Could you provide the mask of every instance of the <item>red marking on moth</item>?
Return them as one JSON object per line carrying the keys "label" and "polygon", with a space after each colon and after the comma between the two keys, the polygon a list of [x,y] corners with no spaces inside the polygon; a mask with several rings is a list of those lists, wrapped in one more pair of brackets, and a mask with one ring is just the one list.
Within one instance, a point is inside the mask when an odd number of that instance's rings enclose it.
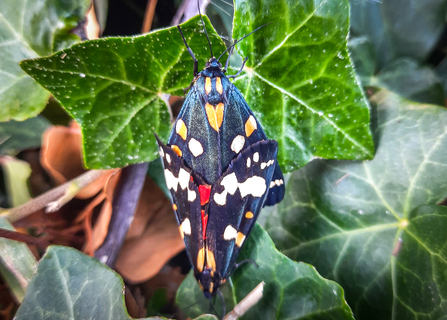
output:
{"label": "red marking on moth", "polygon": [[200,198],[201,204],[202,206],[209,202],[211,187],[210,185],[200,185],[199,188]]}
{"label": "red marking on moth", "polygon": [[201,210],[202,226],[203,240],[207,239],[206,238],[206,231],[208,219],[208,215],[205,215],[205,211],[203,210]]}
{"label": "red marking on moth", "polygon": [[194,182],[192,174],[190,177],[190,181],[193,182]]}

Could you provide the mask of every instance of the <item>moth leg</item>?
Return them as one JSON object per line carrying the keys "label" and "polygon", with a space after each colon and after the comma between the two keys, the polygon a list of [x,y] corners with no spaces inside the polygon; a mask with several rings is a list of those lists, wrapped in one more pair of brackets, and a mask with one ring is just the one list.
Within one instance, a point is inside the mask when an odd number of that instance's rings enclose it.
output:
{"label": "moth leg", "polygon": [[241,67],[239,71],[234,75],[227,76],[227,78],[235,78],[242,72],[246,62],[248,59],[248,57],[246,57],[243,62]]}
{"label": "moth leg", "polygon": [[[188,45],[184,36],[181,29],[180,25],[177,25],[177,27],[181,35],[183,41],[186,47],[188,52],[192,58],[194,62],[194,77],[196,77],[198,73],[198,61],[195,56],[192,50]],[[189,87],[190,88],[192,85]]]}
{"label": "moth leg", "polygon": [[222,293],[218,288],[217,291],[217,292],[220,297],[222,301],[223,310],[222,317],[222,318],[225,317],[226,313],[226,306],[224,297]]}

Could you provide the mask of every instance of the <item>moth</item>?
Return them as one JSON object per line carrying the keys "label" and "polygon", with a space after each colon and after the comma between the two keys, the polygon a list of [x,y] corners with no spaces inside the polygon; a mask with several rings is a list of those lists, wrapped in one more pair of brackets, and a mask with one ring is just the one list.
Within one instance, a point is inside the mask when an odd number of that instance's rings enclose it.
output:
{"label": "moth", "polygon": [[247,59],[245,59],[240,70],[234,75],[226,76],[229,62],[229,56],[223,69],[219,60],[226,51],[232,52],[235,45],[250,34],[235,42],[216,59],[213,55],[211,45],[202,19],[203,27],[210,47],[211,57],[202,71],[198,72],[198,61],[187,43],[179,26],[179,31],[185,45],[194,62],[194,79],[189,88],[189,92],[178,116],[166,146],[157,136],[160,155],[162,159],[167,187],[170,192],[176,217],[196,279],[207,298],[216,294],[217,290],[237,266],[235,262],[238,255],[252,229],[261,210],[264,205],[274,205],[283,199],[285,190],[282,172],[277,161],[278,143],[268,139],[261,125],[255,117],[241,93],[230,81],[241,73]]}

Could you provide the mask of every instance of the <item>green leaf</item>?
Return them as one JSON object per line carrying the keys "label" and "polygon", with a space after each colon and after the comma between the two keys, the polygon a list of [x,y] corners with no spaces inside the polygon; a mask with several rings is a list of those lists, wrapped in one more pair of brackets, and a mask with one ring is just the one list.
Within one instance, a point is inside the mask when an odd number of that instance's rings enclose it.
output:
{"label": "green leaf", "polygon": [[[267,233],[260,227],[256,225],[243,248],[238,260],[252,259],[257,263],[258,268],[251,264],[247,264],[237,270],[222,288],[228,312],[262,281],[266,283],[264,289],[264,294],[261,300],[245,314],[244,319],[353,319],[351,311],[344,299],[343,289],[338,285],[321,277],[311,265],[294,262],[277,251]],[[209,301],[203,298],[203,294],[191,272],[182,284],[177,293],[177,302],[188,316],[195,316],[209,311]],[[218,296],[214,301],[215,308],[218,313],[222,313],[221,301]],[[187,309],[185,308],[198,301],[199,303]]]}
{"label": "green leaf", "polygon": [[[133,163],[154,160],[157,156],[157,149],[153,132],[157,132],[163,140],[167,139],[170,128],[170,114],[162,93],[183,95],[183,88],[187,87],[193,78],[193,64],[176,27],[170,27],[141,36],[122,38],[107,38],[83,42],[57,53],[50,57],[23,61],[21,67],[56,97],[70,114],[81,126],[83,132],[85,161],[88,167],[95,168],[121,167]],[[190,46],[201,64],[209,59],[209,50],[199,17],[195,17],[182,25],[182,30]],[[204,18],[215,52],[222,52],[225,48],[222,41],[215,32],[208,19]]]}
{"label": "green leaf", "polygon": [[[357,162],[316,160],[292,175],[287,185],[287,195],[274,214],[267,219],[266,228],[281,251],[291,258],[313,264],[324,277],[338,281],[346,291],[346,299],[353,310],[357,320],[372,319],[439,319],[438,315],[447,313],[443,300],[447,296],[446,275],[445,271],[447,239],[445,235],[445,209],[437,208],[435,204],[447,197],[447,148],[447,110],[440,107],[409,102],[390,92],[383,90],[373,96],[372,101],[377,104],[373,111],[377,150],[375,158],[371,161]],[[431,212],[421,207],[429,204]]]}
{"label": "green leaf", "polygon": [[[30,319],[37,320],[49,319],[98,320],[106,319],[125,320],[131,319],[125,308],[123,290],[124,285],[122,279],[112,270],[105,266],[97,260],[82,253],[72,248],[59,246],[50,246],[47,252],[38,264],[37,272],[30,282],[23,302],[16,314],[15,320],[26,320]],[[145,318],[149,319],[164,319],[162,318]]]}
{"label": "green leaf", "polygon": [[12,121],[0,123],[0,154],[5,154],[14,155],[22,150],[30,148],[36,148],[41,146],[42,134],[48,128],[50,124],[44,117],[39,116],[20,122]]}
{"label": "green leaf", "polygon": [[79,21],[83,19],[90,4],[89,0],[64,1],[60,0],[35,0],[31,1],[21,0],[1,0],[0,6],[0,121],[7,121],[12,119],[21,121],[36,115],[44,108],[50,95],[50,93],[37,84],[34,80],[21,70],[18,62],[24,59],[45,56],[79,41],[78,36],[68,32],[75,27]]}
{"label": "green leaf", "polygon": [[[17,301],[22,303],[27,286],[31,278],[34,274],[37,261],[27,245],[23,243],[3,238],[0,238],[0,273],[3,279],[5,280]],[[12,231],[16,230],[5,218],[0,218],[0,228]]]}
{"label": "green leaf", "polygon": [[373,48],[375,52],[377,69],[380,69],[397,58],[402,57],[412,58],[420,62],[424,61],[431,53],[442,33],[445,27],[445,19],[447,12],[447,7],[444,0],[408,0],[366,1],[350,0],[351,6],[351,28],[353,36],[366,36],[373,44]]}
{"label": "green leaf", "polygon": [[238,39],[263,24],[271,23],[253,34],[238,45],[238,50],[243,57],[248,57],[247,66],[243,75],[235,83],[244,94],[248,103],[265,129],[268,136],[278,141],[279,145],[278,159],[284,171],[289,172],[297,169],[315,157],[335,159],[368,159],[373,157],[374,149],[369,126],[369,108],[355,75],[347,47],[347,39],[349,28],[349,4],[347,0],[322,1],[309,0],[284,2],[256,0],[249,1],[237,0],[235,13],[233,37]]}
{"label": "green leaf", "polygon": [[23,204],[29,201],[31,198],[28,187],[28,179],[31,173],[31,167],[28,162],[9,157],[2,157],[0,160],[0,164],[4,174],[5,179],[5,183],[8,199],[9,204],[12,208]]}

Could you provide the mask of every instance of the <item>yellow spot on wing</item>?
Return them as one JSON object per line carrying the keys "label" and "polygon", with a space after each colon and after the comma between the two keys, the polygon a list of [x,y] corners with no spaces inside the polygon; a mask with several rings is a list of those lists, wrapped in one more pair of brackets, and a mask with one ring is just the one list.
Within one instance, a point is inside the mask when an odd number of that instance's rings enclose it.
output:
{"label": "yellow spot on wing", "polygon": [[216,269],[216,265],[214,255],[211,251],[207,250],[206,253],[207,263],[207,267],[213,271],[217,270]]}
{"label": "yellow spot on wing", "polygon": [[202,272],[203,270],[205,259],[204,248],[201,248],[198,253],[197,260],[197,268],[199,272]]}
{"label": "yellow spot on wing", "polygon": [[187,128],[183,120],[179,119],[176,124],[176,132],[181,136],[183,140],[186,140],[187,136]]}
{"label": "yellow spot on wing", "polygon": [[257,124],[255,119],[251,114],[245,124],[245,132],[247,137],[249,137],[257,128]]}
{"label": "yellow spot on wing", "polygon": [[178,146],[174,145],[171,146],[171,147],[176,154],[180,157],[182,157],[182,152]]}
{"label": "yellow spot on wing", "polygon": [[236,245],[239,247],[241,247],[244,242],[245,238],[245,235],[240,232],[238,232],[236,240]]}
{"label": "yellow spot on wing", "polygon": [[252,219],[254,215],[253,214],[251,211],[248,211],[245,215],[246,218],[248,219]]}
{"label": "yellow spot on wing", "polygon": [[218,132],[223,120],[224,107],[224,103],[220,103],[215,107],[214,107],[208,103],[205,105],[205,109],[210,126]]}
{"label": "yellow spot on wing", "polygon": [[206,77],[205,82],[205,90],[206,94],[209,94],[212,88],[211,85],[211,79],[210,77]]}
{"label": "yellow spot on wing", "polygon": [[220,77],[216,77],[216,89],[220,95],[221,94],[223,93],[223,89],[221,81],[221,78]]}
{"label": "yellow spot on wing", "polygon": [[177,210],[177,205],[176,204],[172,204],[174,205],[172,206],[174,211]]}

